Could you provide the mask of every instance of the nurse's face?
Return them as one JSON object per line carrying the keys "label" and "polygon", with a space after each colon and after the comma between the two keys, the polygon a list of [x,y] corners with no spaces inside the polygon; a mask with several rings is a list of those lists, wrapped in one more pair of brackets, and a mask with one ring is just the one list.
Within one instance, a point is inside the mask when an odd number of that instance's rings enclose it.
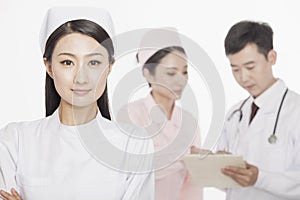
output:
{"label": "nurse's face", "polygon": [[232,72],[236,81],[237,81],[239,85],[249,92],[254,98],[259,96],[261,94],[273,84],[277,80],[273,76],[272,69],[272,65],[276,64],[276,53],[273,49],[269,52],[267,58],[263,54],[258,51],[256,44],[248,44],[240,51],[234,54],[229,54],[228,57],[232,68]]}
{"label": "nurse's face", "polygon": [[148,82],[151,83],[152,90],[152,94],[158,95],[165,98],[175,100],[180,98],[182,94],[183,90],[186,85],[188,78],[187,63],[185,54],[180,52],[176,51],[168,54],[164,57],[156,67],[153,75],[148,73],[148,77],[146,76]]}
{"label": "nurse's face", "polygon": [[109,62],[109,56],[107,50],[93,38],[79,33],[72,33],[61,38],[57,43],[54,49],[51,62],[45,62],[48,74],[53,78],[56,90],[60,96],[62,101],[73,106],[83,107],[95,104],[102,94],[105,88],[107,76],[110,72],[111,66]]}

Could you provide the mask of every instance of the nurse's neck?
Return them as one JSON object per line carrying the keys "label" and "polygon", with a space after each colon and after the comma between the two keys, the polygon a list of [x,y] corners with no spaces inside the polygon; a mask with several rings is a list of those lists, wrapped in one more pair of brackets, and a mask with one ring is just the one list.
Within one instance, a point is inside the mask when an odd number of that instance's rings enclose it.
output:
{"label": "nurse's neck", "polygon": [[80,107],[74,106],[63,101],[61,101],[59,107],[59,114],[60,122],[65,125],[70,126],[81,125],[89,122],[95,118],[97,114],[98,110],[97,104],[89,106],[84,107]]}
{"label": "nurse's neck", "polygon": [[163,96],[157,93],[152,90],[151,94],[156,104],[158,104],[160,108],[161,108],[165,115],[168,120],[171,120],[172,114],[174,107],[175,102],[174,100]]}

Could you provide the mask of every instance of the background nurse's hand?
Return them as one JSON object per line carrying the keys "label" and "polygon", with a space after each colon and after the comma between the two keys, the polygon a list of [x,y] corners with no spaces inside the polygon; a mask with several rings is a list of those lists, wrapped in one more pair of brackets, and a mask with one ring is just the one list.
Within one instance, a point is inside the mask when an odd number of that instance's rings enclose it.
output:
{"label": "background nurse's hand", "polygon": [[235,181],[242,186],[249,186],[254,185],[257,180],[259,170],[256,166],[248,164],[249,163],[245,162],[245,168],[238,167],[232,166],[228,166],[222,169],[222,173],[230,177]]}
{"label": "background nurse's hand", "polygon": [[191,154],[212,154],[212,151],[205,149],[201,149],[194,146],[193,146],[190,148]]}
{"label": "background nurse's hand", "polygon": [[220,150],[215,153],[217,154],[232,154],[232,153],[225,150]]}
{"label": "background nurse's hand", "polygon": [[13,187],[11,190],[11,194],[9,194],[9,193],[2,190],[0,190],[0,194],[1,198],[3,198],[5,200],[22,200],[22,199],[18,193]]}

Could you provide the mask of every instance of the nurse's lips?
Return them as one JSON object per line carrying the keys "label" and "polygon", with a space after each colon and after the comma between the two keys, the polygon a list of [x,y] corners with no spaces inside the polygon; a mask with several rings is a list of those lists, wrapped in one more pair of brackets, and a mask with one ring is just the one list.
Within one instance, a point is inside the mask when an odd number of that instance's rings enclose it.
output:
{"label": "nurse's lips", "polygon": [[77,95],[81,95],[81,96],[86,94],[90,92],[92,90],[90,89],[71,89],[73,93]]}

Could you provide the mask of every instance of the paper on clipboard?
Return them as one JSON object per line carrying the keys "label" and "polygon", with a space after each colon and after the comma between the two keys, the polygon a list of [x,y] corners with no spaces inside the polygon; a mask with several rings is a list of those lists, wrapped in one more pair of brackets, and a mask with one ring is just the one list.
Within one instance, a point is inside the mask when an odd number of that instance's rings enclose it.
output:
{"label": "paper on clipboard", "polygon": [[234,166],[245,167],[245,165],[242,156],[235,155],[229,154],[213,154],[205,155],[194,154],[183,157],[184,162],[194,182],[198,185],[204,187],[230,188],[236,188],[241,186],[229,177],[225,175],[221,172],[221,169],[229,165]]}

